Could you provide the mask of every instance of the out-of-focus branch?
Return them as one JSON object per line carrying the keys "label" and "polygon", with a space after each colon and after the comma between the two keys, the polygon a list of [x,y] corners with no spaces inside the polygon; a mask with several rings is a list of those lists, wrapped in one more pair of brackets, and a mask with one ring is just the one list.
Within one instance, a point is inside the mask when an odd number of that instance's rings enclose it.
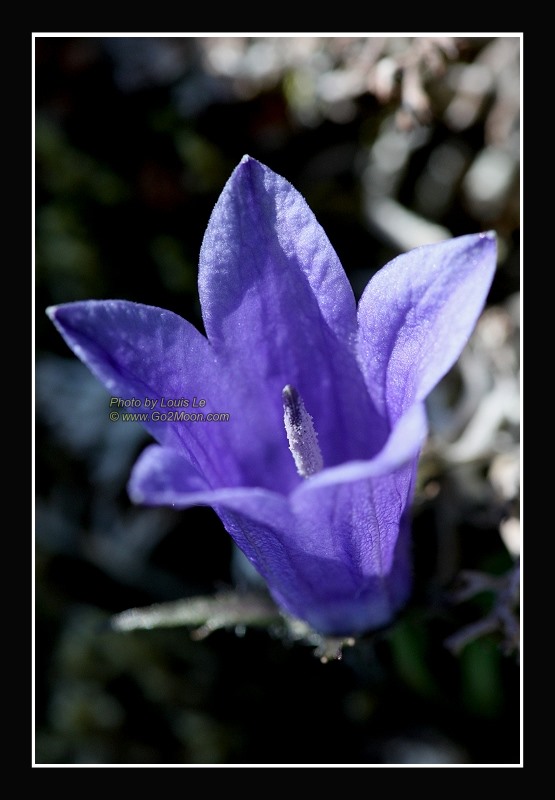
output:
{"label": "out-of-focus branch", "polygon": [[445,646],[455,654],[459,654],[467,644],[489,633],[500,633],[503,639],[502,646],[506,655],[520,650],[520,626],[517,616],[519,603],[520,567],[518,563],[510,571],[500,577],[473,571],[461,572],[462,586],[452,593],[452,600],[456,603],[463,602],[484,591],[493,592],[495,599],[491,611],[482,619],[463,628],[445,640]]}

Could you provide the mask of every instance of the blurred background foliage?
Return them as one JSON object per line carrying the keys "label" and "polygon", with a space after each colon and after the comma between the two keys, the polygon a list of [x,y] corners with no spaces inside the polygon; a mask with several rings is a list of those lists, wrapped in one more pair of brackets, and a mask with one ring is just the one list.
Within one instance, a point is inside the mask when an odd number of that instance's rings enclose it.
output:
{"label": "blurred background foliage", "polygon": [[[37,764],[428,764],[519,763],[520,754],[518,627],[519,489],[519,203],[520,37],[90,37],[35,37],[36,289],[36,703],[35,760]],[[308,646],[280,639],[275,630],[225,629],[195,641],[187,628],[121,632],[110,629],[110,616],[132,607],[190,597],[248,583],[250,578],[212,510],[143,509],[131,506],[125,490],[132,463],[149,439],[139,426],[109,422],[107,392],[69,352],[43,312],[47,305],[89,298],[121,298],[169,308],[202,328],[196,285],[197,257],[210,212],[229,174],[246,152],[290,180],[304,195],[336,249],[358,297],[374,272],[398,253],[425,242],[493,228],[499,236],[499,266],[487,307],[463,356],[429,400],[432,434],[422,459],[414,510],[415,593],[409,606],[391,628],[368,635],[344,651],[343,660],[321,664]]]}

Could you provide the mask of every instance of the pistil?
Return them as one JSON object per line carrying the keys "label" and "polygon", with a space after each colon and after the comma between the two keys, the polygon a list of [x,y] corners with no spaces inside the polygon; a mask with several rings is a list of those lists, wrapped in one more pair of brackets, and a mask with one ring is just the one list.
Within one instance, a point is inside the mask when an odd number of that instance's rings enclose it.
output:
{"label": "pistil", "polygon": [[296,389],[290,385],[286,385],[282,392],[282,396],[284,411],[284,422],[290,449],[298,472],[301,477],[307,478],[323,469],[323,460],[312,418],[306,409],[302,399]]}

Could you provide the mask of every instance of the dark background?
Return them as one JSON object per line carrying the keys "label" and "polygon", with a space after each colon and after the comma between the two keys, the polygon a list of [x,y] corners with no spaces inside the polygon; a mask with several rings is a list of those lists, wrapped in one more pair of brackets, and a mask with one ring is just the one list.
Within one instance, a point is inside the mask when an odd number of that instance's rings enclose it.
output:
{"label": "dark background", "polygon": [[[40,37],[35,38],[36,355],[35,756],[36,764],[518,764],[520,757],[517,603],[507,590],[518,556],[519,165],[520,41],[517,37],[446,38],[228,38]],[[499,266],[484,315],[462,359],[429,400],[432,435],[422,459],[414,510],[415,591],[410,604],[392,627],[360,639],[340,660],[322,665],[308,645],[283,640],[275,630],[221,630],[198,642],[186,627],[122,633],[110,629],[110,616],[128,608],[212,593],[242,578],[229,538],[211,509],[142,509],[130,505],[125,489],[131,466],[149,439],[138,425],[109,423],[107,393],[69,351],[43,312],[48,305],[81,299],[120,298],[168,308],[202,328],[196,285],[197,257],[211,210],[231,172],[245,152],[262,161],[301,191],[329,236],[359,297],[370,276],[397,253],[438,238],[493,229],[499,234]],[[467,570],[479,573],[481,591],[469,598],[460,592]]]}

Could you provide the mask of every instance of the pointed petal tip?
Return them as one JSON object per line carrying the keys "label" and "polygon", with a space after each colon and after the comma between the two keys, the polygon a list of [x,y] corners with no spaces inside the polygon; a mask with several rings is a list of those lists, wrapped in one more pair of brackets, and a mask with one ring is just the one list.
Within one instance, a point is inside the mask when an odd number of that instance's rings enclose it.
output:
{"label": "pointed petal tip", "polygon": [[95,301],[86,300],[88,301],[74,301],[48,306],[44,311],[51,321],[55,323],[63,321],[63,320],[71,310],[95,303]]}
{"label": "pointed petal tip", "polygon": [[496,232],[493,230],[488,230],[490,231],[483,232],[479,234],[480,238],[487,239],[488,239],[493,242],[495,242],[497,238]]}
{"label": "pointed petal tip", "polygon": [[89,306],[95,303],[95,301],[74,301],[50,306],[45,309],[45,313],[54,325],[61,331],[68,323],[70,324],[76,312],[79,313],[85,306]]}
{"label": "pointed petal tip", "polygon": [[478,234],[478,240],[486,246],[489,246],[495,248],[497,245],[497,235],[494,230],[490,230]]}
{"label": "pointed petal tip", "polygon": [[237,169],[251,169],[262,168],[263,166],[260,162],[248,154],[244,154],[238,165]]}
{"label": "pointed petal tip", "polygon": [[248,154],[244,154],[234,171],[234,173],[240,176],[250,176],[258,174],[263,175],[270,171],[268,167],[258,160]]}
{"label": "pointed petal tip", "polygon": [[240,171],[242,172],[246,170],[249,172],[256,169],[260,170],[264,170],[265,168],[263,164],[248,154],[244,154],[239,163],[235,171]]}
{"label": "pointed petal tip", "polygon": [[68,318],[67,313],[69,307],[79,305],[77,301],[72,303],[65,303],[50,306],[45,309],[45,313],[53,324],[60,330]]}
{"label": "pointed petal tip", "polygon": [[498,238],[496,232],[491,230],[475,234],[475,245],[479,250],[484,258],[486,259],[493,274],[497,265],[497,258]]}

